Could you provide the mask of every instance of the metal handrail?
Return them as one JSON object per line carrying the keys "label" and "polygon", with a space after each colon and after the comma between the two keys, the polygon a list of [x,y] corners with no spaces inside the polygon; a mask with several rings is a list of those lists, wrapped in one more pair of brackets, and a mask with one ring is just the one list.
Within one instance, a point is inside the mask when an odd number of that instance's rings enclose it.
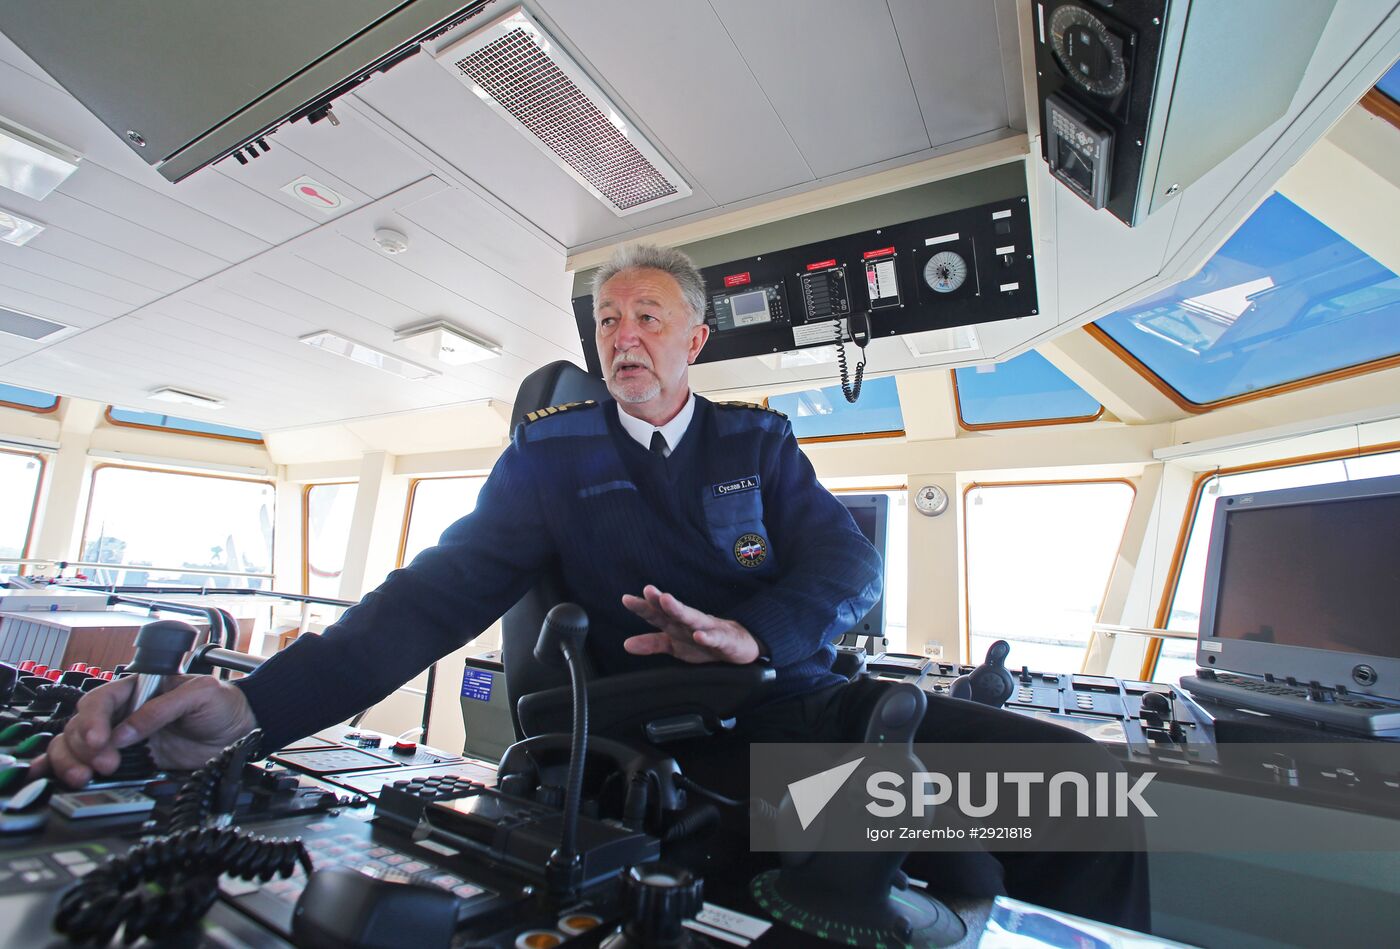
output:
{"label": "metal handrail", "polygon": [[203,576],[217,576],[240,577],[263,579],[275,579],[275,575],[270,573],[222,570],[184,565],[176,567],[144,564],[133,564],[35,558],[20,558],[0,557],[0,564],[35,565],[53,565],[61,570],[69,567],[94,568],[117,570],[139,570],[151,572],[183,572]]}

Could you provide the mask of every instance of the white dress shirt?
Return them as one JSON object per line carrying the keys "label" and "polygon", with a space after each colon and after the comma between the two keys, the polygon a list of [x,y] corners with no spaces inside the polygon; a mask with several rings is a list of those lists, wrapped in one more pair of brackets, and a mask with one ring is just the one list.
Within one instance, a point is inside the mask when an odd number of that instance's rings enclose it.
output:
{"label": "white dress shirt", "polygon": [[653,433],[660,432],[666,443],[666,448],[663,452],[663,457],[668,457],[684,436],[694,415],[695,403],[695,395],[692,391],[683,407],[677,415],[663,426],[658,427],[644,420],[630,415],[618,404],[617,408],[619,420],[626,433],[645,448],[650,449]]}

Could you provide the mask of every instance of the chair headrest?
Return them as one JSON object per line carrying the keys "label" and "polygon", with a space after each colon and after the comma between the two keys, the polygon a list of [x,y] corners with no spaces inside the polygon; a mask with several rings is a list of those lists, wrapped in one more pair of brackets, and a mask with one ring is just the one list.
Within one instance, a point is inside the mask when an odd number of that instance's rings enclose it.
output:
{"label": "chair headrest", "polygon": [[591,400],[600,401],[608,397],[606,385],[601,378],[590,374],[572,363],[565,361],[556,361],[537,369],[522,380],[513,407],[510,420],[510,430],[514,430],[529,412],[567,402]]}

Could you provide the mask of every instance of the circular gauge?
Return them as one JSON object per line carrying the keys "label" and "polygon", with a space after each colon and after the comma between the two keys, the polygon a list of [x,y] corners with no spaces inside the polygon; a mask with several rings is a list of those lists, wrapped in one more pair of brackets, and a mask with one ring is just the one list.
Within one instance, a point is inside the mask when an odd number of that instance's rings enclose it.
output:
{"label": "circular gauge", "polygon": [[947,508],[949,500],[946,490],[937,485],[924,485],[917,493],[915,499],[915,506],[921,514],[932,517],[942,514]]}
{"label": "circular gauge", "polygon": [[1051,46],[1069,81],[1093,95],[1112,98],[1122,92],[1126,84],[1126,65],[1120,40],[1113,35],[1098,16],[1081,6],[1069,4],[1057,9],[1051,17],[1050,26]]}
{"label": "circular gauge", "polygon": [[923,275],[926,282],[931,289],[939,293],[950,293],[961,287],[967,276],[967,264],[963,257],[955,252],[945,250],[934,254],[924,266]]}

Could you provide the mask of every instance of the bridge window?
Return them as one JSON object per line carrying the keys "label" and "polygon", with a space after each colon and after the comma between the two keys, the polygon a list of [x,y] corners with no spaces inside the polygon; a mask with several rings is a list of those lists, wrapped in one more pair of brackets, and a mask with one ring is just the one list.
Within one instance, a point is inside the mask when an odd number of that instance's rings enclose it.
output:
{"label": "bridge window", "polygon": [[103,565],[80,568],[97,583],[125,585],[143,584],[271,588],[275,492],[272,482],[117,465],[99,465],[93,472],[79,560],[85,563]]}
{"label": "bridge window", "polygon": [[785,414],[790,420],[795,434],[800,441],[887,437],[903,436],[904,426],[896,383],[893,377],[865,380],[858,401],[853,404],[847,401],[839,385],[773,396],[768,399],[768,406]]}
{"label": "bridge window", "polygon": [[1394,329],[1400,318],[1400,277],[1279,194],[1271,195],[1193,278],[1094,324],[1096,335],[1184,408],[1195,411],[1400,364],[1400,337]]}
{"label": "bridge window", "polygon": [[1135,491],[1127,481],[1090,481],[1082,482],[972,485],[964,494],[969,661],[980,662],[993,642],[1005,638],[1012,646],[1009,663],[1045,672],[1078,672],[1118,553]]}
{"label": "bridge window", "polygon": [[1400,62],[1398,62],[1377,82],[1375,88],[1387,96],[1393,101],[1400,102]]}
{"label": "bridge window", "polygon": [[0,405],[40,413],[46,413],[55,411],[60,401],[59,397],[53,394],[0,383]]}
{"label": "bridge window", "polygon": [[264,442],[259,432],[155,413],[123,409],[109,406],[106,413],[107,420],[114,425],[161,431],[165,431],[260,444]]}
{"label": "bridge window", "polygon": [[[22,559],[28,555],[33,533],[45,460],[37,454],[0,450],[0,515],[0,558]],[[0,562],[0,576],[12,576],[19,572],[19,564]]]}
{"label": "bridge window", "polygon": [[308,595],[335,598],[340,597],[340,582],[345,562],[349,535],[357,491],[357,482],[306,484],[303,493],[302,592]]}
{"label": "bridge window", "polygon": [[1029,351],[1004,363],[954,370],[954,390],[960,423],[966,429],[979,430],[1092,421],[1103,414],[1103,406],[1066,376],[1038,352]]}
{"label": "bridge window", "polygon": [[[1204,588],[1205,567],[1216,502],[1219,498],[1263,491],[1341,482],[1400,474],[1400,450],[1355,457],[1342,457],[1300,465],[1271,464],[1202,475],[1196,481],[1190,513],[1183,527],[1187,540],[1179,561],[1173,565],[1174,577],[1167,582],[1169,599],[1164,600],[1163,611],[1168,614],[1164,628],[1198,633]],[[1181,676],[1195,673],[1195,640],[1168,639],[1154,641],[1143,670],[1145,678],[1175,683]]]}
{"label": "bridge window", "polygon": [[423,550],[435,545],[448,526],[473,511],[481,488],[486,480],[484,476],[455,476],[449,477],[415,479],[411,484],[398,562],[400,566],[410,563]]}

